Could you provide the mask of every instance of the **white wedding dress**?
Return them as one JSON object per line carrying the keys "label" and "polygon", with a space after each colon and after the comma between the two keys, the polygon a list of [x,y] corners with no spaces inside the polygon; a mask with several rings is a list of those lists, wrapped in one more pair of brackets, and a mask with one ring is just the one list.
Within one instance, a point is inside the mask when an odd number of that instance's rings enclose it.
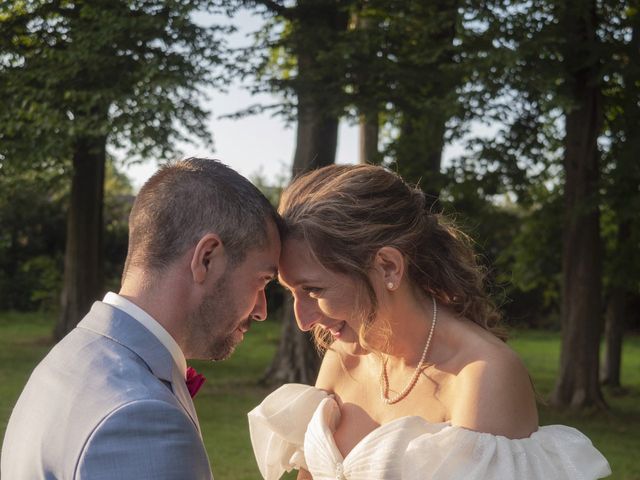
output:
{"label": "white wedding dress", "polygon": [[267,480],[278,480],[285,471],[303,468],[311,473],[314,480],[487,480],[491,479],[544,480],[591,480],[608,476],[611,472],[607,461],[585,435],[570,427],[558,425],[541,427],[528,438],[512,440],[502,436],[476,432],[446,423],[430,423],[418,416],[402,417],[376,428],[360,441],[344,459],[334,442],[333,433],[340,419],[340,410],[334,398],[321,389],[299,384],[287,384],[274,391],[257,407],[248,414],[251,438],[256,459],[262,476]]}

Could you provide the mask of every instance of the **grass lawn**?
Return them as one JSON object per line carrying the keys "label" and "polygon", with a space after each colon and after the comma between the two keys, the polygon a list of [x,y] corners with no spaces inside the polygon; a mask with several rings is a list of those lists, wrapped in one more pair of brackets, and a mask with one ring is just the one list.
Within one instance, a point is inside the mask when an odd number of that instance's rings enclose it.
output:
{"label": "grass lawn", "polygon": [[[249,441],[246,413],[270,392],[256,385],[256,381],[267,366],[277,344],[279,325],[274,322],[266,322],[255,326],[230,360],[215,364],[194,361],[194,366],[205,374],[208,380],[196,398],[195,402],[214,473],[217,479],[247,480],[259,478]],[[640,462],[637,456],[640,449],[640,338],[632,337],[625,340],[622,381],[628,392],[624,395],[617,395],[613,392],[605,392],[611,411],[607,413],[577,415],[554,411],[544,405],[540,406],[541,424],[563,424],[573,426],[585,433],[610,461],[614,473],[611,479],[640,480]],[[46,353],[51,346],[49,339],[53,321],[52,317],[34,314],[1,313],[0,318],[0,439],[3,435],[12,408],[33,367]],[[533,331],[518,331],[513,334],[510,344],[518,351],[529,368],[539,393],[544,397],[552,389],[559,356],[559,334]]]}

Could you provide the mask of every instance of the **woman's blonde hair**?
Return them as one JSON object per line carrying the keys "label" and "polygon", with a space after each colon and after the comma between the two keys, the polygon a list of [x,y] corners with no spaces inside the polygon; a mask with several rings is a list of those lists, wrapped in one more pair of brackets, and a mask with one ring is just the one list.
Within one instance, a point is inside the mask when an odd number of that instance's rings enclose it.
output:
{"label": "woman's blonde hair", "polygon": [[[360,292],[354,302],[354,315],[361,316],[362,326],[359,334],[361,346],[374,350],[370,341],[371,328],[377,312],[378,302],[369,275],[376,252],[383,246],[392,246],[403,254],[407,265],[406,274],[412,285],[455,311],[459,316],[468,318],[505,340],[505,335],[497,326],[501,316],[484,289],[485,272],[478,264],[469,238],[441,215],[430,212],[430,204],[422,191],[405,183],[399,176],[381,167],[368,165],[346,166],[331,165],[308,173],[295,179],[283,193],[279,207],[284,223],[284,236],[304,240],[319,263],[329,270],[347,275],[354,279]],[[332,339],[323,328],[314,328],[314,336],[319,349],[327,349]],[[390,326],[377,324],[375,331],[378,346],[381,332],[390,333]]]}

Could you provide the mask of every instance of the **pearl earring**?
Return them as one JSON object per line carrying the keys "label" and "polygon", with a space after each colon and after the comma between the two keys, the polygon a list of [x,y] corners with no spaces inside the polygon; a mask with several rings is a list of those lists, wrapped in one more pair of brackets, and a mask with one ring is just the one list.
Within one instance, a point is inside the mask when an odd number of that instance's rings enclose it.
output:
{"label": "pearl earring", "polygon": [[392,290],[394,287],[394,283],[392,282],[388,282],[386,285],[389,290]]}

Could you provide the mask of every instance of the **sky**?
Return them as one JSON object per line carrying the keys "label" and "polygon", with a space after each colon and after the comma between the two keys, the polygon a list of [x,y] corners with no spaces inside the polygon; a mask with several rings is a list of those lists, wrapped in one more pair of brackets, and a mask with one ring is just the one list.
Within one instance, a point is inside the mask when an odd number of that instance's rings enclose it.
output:
{"label": "sky", "polygon": [[[212,112],[208,125],[214,139],[214,150],[182,143],[178,147],[185,157],[198,156],[218,159],[230,166],[243,175],[249,178],[258,173],[272,184],[278,177],[288,177],[295,149],[295,124],[288,126],[282,118],[272,116],[268,113],[250,116],[237,120],[218,118],[224,115],[241,110],[260,101],[265,104],[274,103],[277,99],[270,95],[253,96],[237,81],[231,84],[225,93],[211,89],[206,91],[209,100],[203,104]],[[336,159],[336,163],[356,163],[358,159],[358,126],[344,120],[340,122]],[[233,17],[232,23],[239,29],[227,39],[230,45],[235,47],[251,45],[250,33],[262,27],[263,21],[261,17],[252,15],[245,11],[241,11]],[[156,161],[148,160],[143,163],[124,167],[124,171],[130,178],[136,191],[154,172],[159,165]],[[459,152],[460,146],[455,145],[445,148],[444,161]],[[212,21],[229,22],[222,17],[213,17]],[[196,15],[203,23],[212,18]]]}

